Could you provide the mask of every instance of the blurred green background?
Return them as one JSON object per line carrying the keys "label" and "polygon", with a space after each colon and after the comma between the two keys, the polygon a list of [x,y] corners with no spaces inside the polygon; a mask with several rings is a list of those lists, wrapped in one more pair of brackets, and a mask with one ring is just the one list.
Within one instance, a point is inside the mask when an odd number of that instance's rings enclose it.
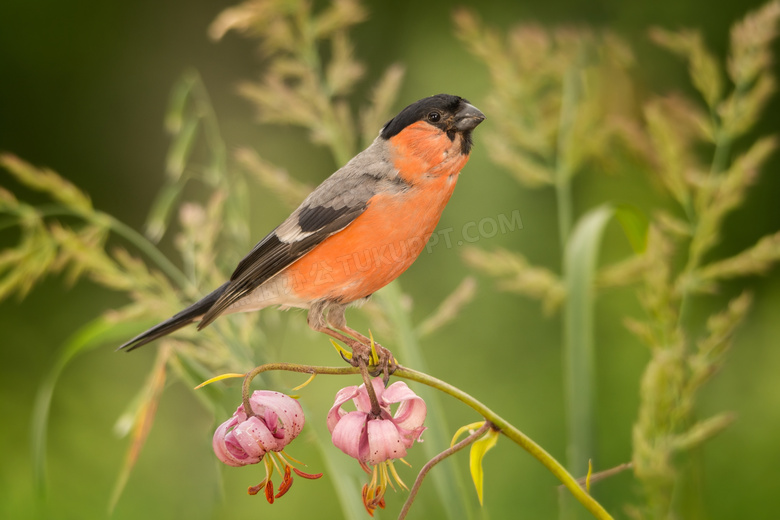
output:
{"label": "blurred green background", "polygon": [[[219,1],[188,0],[118,2],[7,0],[0,3],[0,147],[40,166],[49,166],[91,194],[95,206],[139,229],[163,178],[164,159],[169,142],[162,125],[170,88],[187,68],[199,70],[212,98],[228,147],[249,146],[296,177],[315,185],[338,167],[326,152],[308,143],[305,132],[255,124],[248,103],[236,94],[236,83],[259,76],[255,42],[230,34],[218,44],[208,40],[205,29],[220,11],[234,3]],[[54,395],[49,429],[49,494],[44,502],[35,493],[30,451],[30,416],[37,389],[65,338],[105,310],[125,303],[122,298],[85,281],[68,288],[61,279],[50,278],[24,299],[0,302],[0,518],[99,518],[108,516],[107,504],[128,443],[111,432],[117,418],[143,382],[154,356],[154,346],[127,355],[115,353],[112,344],[80,357],[65,371]],[[707,518],[772,518],[780,508],[780,273],[724,286],[722,293],[696,303],[704,313],[721,307],[745,285],[755,292],[755,308],[740,331],[722,373],[704,390],[699,408],[702,416],[729,409],[738,413],[737,423],[702,449]],[[559,318],[544,318],[537,302],[497,291],[493,279],[478,275],[478,294],[456,322],[422,341],[432,373],[480,398],[562,460],[565,457]],[[270,507],[260,498],[246,496],[245,487],[263,478],[258,467],[225,471],[224,495],[216,484],[216,464],[210,450],[212,419],[183,384],[174,384],[164,394],[150,439],[114,513],[113,518],[225,518],[235,515],[311,517],[312,508],[333,493],[327,475],[321,482],[298,482],[285,499]],[[634,73],[647,91],[692,93],[683,63],[649,43],[646,30],[656,24],[670,29],[700,27],[711,49],[723,58],[730,25],[761,2],[622,1],[470,2],[485,22],[505,29],[516,23],[537,21],[545,25],[582,24],[610,28],[632,44],[638,58]],[[400,1],[369,5],[370,19],[353,30],[357,57],[368,65],[370,79],[392,63],[401,62],[408,68],[398,107],[439,91],[468,97],[478,107],[489,86],[485,68],[453,36],[451,13],[455,3]],[[479,241],[483,248],[504,247],[522,252],[536,264],[558,266],[556,215],[552,190],[527,191],[489,161],[476,133],[475,152],[440,223],[457,237],[468,223],[520,211],[523,229]],[[638,404],[638,381],[648,352],[623,327],[618,316],[638,311],[631,291],[606,291],[597,304],[598,454],[599,469],[629,461],[631,453],[630,435]],[[557,482],[532,458],[506,441],[486,457],[484,518],[555,518]],[[726,220],[726,238],[716,251],[725,257],[780,229],[778,158],[773,158],[743,207]],[[415,321],[425,318],[472,271],[462,262],[457,248],[434,247],[401,278],[401,286],[411,296]],[[629,176],[579,175],[573,183],[577,215],[603,200],[646,201],[648,188]],[[281,361],[336,362],[324,339],[305,333],[305,319],[299,312],[282,315],[291,332],[275,346]],[[597,496],[612,513],[623,518],[622,505],[635,499],[636,489],[629,472],[598,485]],[[265,192],[254,193],[253,235],[259,239],[285,216],[285,209]],[[471,411],[444,398],[451,430],[477,419]],[[441,513],[425,486],[410,518],[434,518]],[[610,228],[603,257],[612,261],[629,252],[617,229]],[[760,122],[760,134],[777,131],[780,103],[774,98]],[[320,379],[309,393],[323,395],[322,407],[343,382]],[[301,445],[292,453],[319,471],[318,453]],[[0,183],[35,202],[37,195],[10,184],[9,176],[0,173]],[[397,511],[406,493],[388,493],[388,511]],[[13,235],[0,235],[0,248],[16,239]],[[402,475],[409,484],[415,472],[404,469]],[[237,261],[252,244],[234,253]],[[409,457],[418,469],[425,461]]]}

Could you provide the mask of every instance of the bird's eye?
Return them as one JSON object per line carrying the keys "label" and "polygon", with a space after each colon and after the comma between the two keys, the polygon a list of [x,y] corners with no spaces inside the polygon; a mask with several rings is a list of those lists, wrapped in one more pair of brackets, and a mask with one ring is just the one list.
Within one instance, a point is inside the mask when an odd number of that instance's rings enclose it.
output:
{"label": "bird's eye", "polygon": [[441,115],[440,113],[436,111],[431,111],[427,116],[428,121],[432,123],[436,123],[437,122],[441,119]]}

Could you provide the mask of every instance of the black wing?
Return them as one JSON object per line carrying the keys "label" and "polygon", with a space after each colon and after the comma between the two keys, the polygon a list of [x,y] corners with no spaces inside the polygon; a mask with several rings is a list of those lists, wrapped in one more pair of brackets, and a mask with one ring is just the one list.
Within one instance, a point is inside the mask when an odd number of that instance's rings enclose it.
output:
{"label": "black wing", "polygon": [[[207,311],[198,325],[199,330],[207,326],[231,305],[244,297],[310,251],[328,237],[342,230],[366,210],[367,202],[359,205],[336,208],[324,206],[310,206],[302,207],[286,222],[261,240],[238,265],[231,277],[230,281],[220,297]],[[288,242],[280,239],[277,232],[284,227],[290,228],[293,221],[297,231]]]}

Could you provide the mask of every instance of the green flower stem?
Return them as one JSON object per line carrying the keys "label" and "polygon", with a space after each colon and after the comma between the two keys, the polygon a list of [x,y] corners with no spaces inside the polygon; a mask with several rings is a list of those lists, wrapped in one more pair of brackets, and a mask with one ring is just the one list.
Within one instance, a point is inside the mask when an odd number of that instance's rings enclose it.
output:
{"label": "green flower stem", "polygon": [[[715,135],[715,147],[711,164],[709,176],[713,177],[721,173],[727,168],[731,145],[731,140],[721,127],[719,123],[715,121],[716,128]],[[699,267],[704,252],[693,248],[700,230],[698,223],[698,215],[695,208],[687,215],[692,228],[692,234],[688,252],[689,256],[682,274],[681,279],[688,279]],[[691,291],[683,284],[680,299],[678,319],[678,327],[682,327],[689,322],[688,318],[691,310]]]}
{"label": "green flower stem", "polygon": [[365,362],[361,361],[359,366],[360,374],[363,379],[365,386],[371,405],[371,418],[379,418],[381,415],[381,409],[368,369]]}
{"label": "green flower stem", "polygon": [[244,410],[248,416],[254,416],[249,399],[251,395],[250,389],[251,381],[258,375],[264,372],[277,370],[278,371],[287,371],[310,374],[335,375],[345,375],[360,374],[360,368],[348,366],[346,367],[330,367],[303,365],[291,363],[269,363],[258,366],[246,374],[242,386],[242,397]]}
{"label": "green flower stem", "polygon": [[601,520],[613,518],[598,502],[581,488],[576,481],[559,462],[534,441],[479,401],[461,390],[445,382],[431,376],[407,368],[399,367],[393,375],[422,383],[437,389],[452,396],[461,401],[476,411],[495,426],[500,432],[513,441],[544,465],[574,496],[596,518]]}
{"label": "green flower stem", "polygon": [[404,520],[406,517],[427,473],[437,464],[446,458],[461,450],[478,439],[494,426],[486,420],[482,426],[464,439],[434,457],[426,463],[420,471],[409,493],[409,495],[399,515],[398,520]]}
{"label": "green flower stem", "polygon": [[[544,465],[594,517],[601,520],[612,519],[611,515],[579,485],[573,476],[553,457],[534,441],[482,403],[462,390],[432,376],[399,365],[392,375],[421,383],[450,395],[473,409],[509,439],[513,441]],[[242,390],[244,410],[251,415],[250,394],[250,385],[253,378],[261,373],[272,370],[280,370],[311,374],[338,375],[360,374],[360,369],[356,367],[329,367],[305,365],[289,363],[272,363],[259,366],[247,373],[244,379]]]}
{"label": "green flower stem", "polygon": [[[671,511],[678,514],[696,514],[701,515],[704,510],[701,472],[703,471],[701,450],[691,450],[688,454],[689,458],[679,478],[672,480],[673,491],[668,499],[672,501]],[[719,117],[713,114],[713,121],[715,140],[709,175],[710,179],[722,174],[729,166],[732,138],[725,130]],[[703,256],[707,251],[696,246],[702,232],[699,224],[700,216],[698,211],[706,210],[692,203],[692,209],[687,216],[692,230],[691,237],[688,248],[688,258],[684,268],[678,279],[689,280],[702,263]],[[685,331],[686,335],[695,336],[696,326],[691,316],[695,295],[686,282],[680,285],[679,303],[676,328],[681,332]],[[652,493],[652,500],[658,503],[664,503],[665,499],[658,490],[662,488],[648,486],[645,482],[645,489]],[[735,98],[739,99],[745,91],[745,86],[739,83],[735,90]],[[693,415],[689,411],[683,419],[689,423],[693,422]]]}

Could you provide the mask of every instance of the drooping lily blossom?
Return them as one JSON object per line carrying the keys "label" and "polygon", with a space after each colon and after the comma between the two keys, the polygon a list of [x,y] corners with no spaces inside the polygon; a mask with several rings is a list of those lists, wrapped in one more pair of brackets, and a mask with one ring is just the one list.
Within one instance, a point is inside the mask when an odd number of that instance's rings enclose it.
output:
{"label": "drooping lily blossom", "polygon": [[[220,425],[215,432],[212,443],[215,454],[225,464],[235,467],[258,463],[264,460],[266,468],[266,478],[258,485],[249,488],[249,494],[257,494],[262,488],[269,503],[285,494],[292,484],[292,471],[305,478],[320,478],[322,474],[313,475],[300,471],[288,462],[283,450],[301,431],[305,422],[303,411],[300,405],[295,399],[279,392],[267,391],[255,391],[249,399],[253,414],[247,414],[243,405],[239,406],[232,418]],[[275,467],[283,473],[282,482],[277,493],[275,493],[271,479]],[[263,459],[266,454],[270,454],[268,458]]]}
{"label": "drooping lily blossom", "polygon": [[[372,413],[370,399],[365,385],[347,387],[338,392],[333,406],[328,415],[327,423],[334,445],[358,461],[368,473],[372,475],[371,482],[363,487],[363,501],[368,512],[373,516],[373,511],[378,507],[384,508],[384,494],[388,485],[394,488],[390,478],[391,474],[400,487],[406,488],[394,468],[393,460],[404,457],[415,441],[421,441],[420,437],[425,429],[423,425],[427,412],[426,403],[403,382],[397,382],[385,388],[381,377],[371,381],[381,410],[378,416]],[[349,399],[353,401],[356,410],[346,411],[343,406]],[[394,414],[390,406],[398,404]]]}

